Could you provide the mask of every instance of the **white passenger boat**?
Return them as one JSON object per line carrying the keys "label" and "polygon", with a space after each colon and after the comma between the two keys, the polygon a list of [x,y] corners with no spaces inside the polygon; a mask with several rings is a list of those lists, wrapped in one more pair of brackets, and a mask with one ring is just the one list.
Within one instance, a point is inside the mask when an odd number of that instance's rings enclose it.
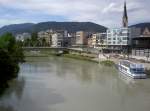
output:
{"label": "white passenger boat", "polygon": [[135,79],[139,79],[146,78],[145,69],[143,64],[139,64],[131,62],[127,60],[123,60],[119,62],[118,67],[118,68],[121,73],[126,75]]}

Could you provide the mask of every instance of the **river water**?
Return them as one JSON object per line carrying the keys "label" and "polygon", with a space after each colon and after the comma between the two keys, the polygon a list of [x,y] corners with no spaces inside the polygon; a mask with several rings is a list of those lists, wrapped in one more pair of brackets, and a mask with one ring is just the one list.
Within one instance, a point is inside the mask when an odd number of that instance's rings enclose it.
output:
{"label": "river water", "polygon": [[28,62],[20,65],[20,73],[18,79],[13,82],[11,86],[0,100],[0,111],[150,111],[150,79],[140,80],[133,80],[129,78],[124,77],[118,73],[118,72],[115,68],[111,67],[102,66],[95,63],[85,61],[81,61],[67,58],[43,57],[44,58],[37,57],[39,58],[28,58]]}

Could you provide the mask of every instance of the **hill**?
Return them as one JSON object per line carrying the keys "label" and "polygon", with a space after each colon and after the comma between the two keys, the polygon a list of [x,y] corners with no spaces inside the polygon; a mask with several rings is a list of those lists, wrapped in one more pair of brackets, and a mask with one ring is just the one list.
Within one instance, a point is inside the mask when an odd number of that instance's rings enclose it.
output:
{"label": "hill", "polygon": [[13,34],[26,32],[30,32],[34,24],[30,23],[25,23],[23,24],[14,24],[5,26],[1,28],[0,29],[0,35],[5,34],[3,33],[9,32],[13,33]]}
{"label": "hill", "polygon": [[1,35],[7,32],[12,32],[10,33],[16,34],[26,32],[32,33],[30,32],[38,32],[44,30],[50,29],[57,30],[67,30],[69,32],[83,31],[94,32],[105,32],[107,28],[103,26],[90,22],[41,22],[43,23],[34,24],[30,23],[18,24],[14,24],[2,27],[1,29],[0,27],[0,35]]}
{"label": "hill", "polygon": [[131,27],[141,28],[141,32],[143,32],[146,27],[150,30],[150,23],[138,23],[140,24],[136,24],[129,27],[133,28]]}

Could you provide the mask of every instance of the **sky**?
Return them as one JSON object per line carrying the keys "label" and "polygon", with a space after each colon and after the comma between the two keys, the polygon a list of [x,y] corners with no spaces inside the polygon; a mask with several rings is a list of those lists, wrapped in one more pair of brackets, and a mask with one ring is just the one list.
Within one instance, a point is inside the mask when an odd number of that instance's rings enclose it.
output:
{"label": "sky", "polygon": [[[56,21],[61,22],[66,21],[85,22],[92,22],[108,27],[119,27],[122,25],[122,21],[123,11],[124,0],[0,0],[0,27],[4,26],[5,25],[23,23],[35,23],[49,21]],[[150,6],[150,0],[126,0],[127,4],[127,8],[129,21],[129,25],[138,24],[136,23],[150,22],[150,18],[149,13],[150,9],[149,4]]]}

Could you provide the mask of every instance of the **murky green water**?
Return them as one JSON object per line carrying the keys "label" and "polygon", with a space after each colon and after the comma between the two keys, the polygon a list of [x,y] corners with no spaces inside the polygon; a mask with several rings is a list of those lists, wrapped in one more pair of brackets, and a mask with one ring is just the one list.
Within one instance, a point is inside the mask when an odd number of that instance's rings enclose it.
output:
{"label": "murky green water", "polygon": [[133,81],[131,79],[120,76],[115,68],[106,67],[93,63],[84,61],[80,61],[71,59],[57,58],[50,57],[48,58],[30,58],[28,62],[21,65],[20,75],[18,79],[14,82],[10,88],[6,93],[0,100],[0,111],[150,111],[150,79]]}

